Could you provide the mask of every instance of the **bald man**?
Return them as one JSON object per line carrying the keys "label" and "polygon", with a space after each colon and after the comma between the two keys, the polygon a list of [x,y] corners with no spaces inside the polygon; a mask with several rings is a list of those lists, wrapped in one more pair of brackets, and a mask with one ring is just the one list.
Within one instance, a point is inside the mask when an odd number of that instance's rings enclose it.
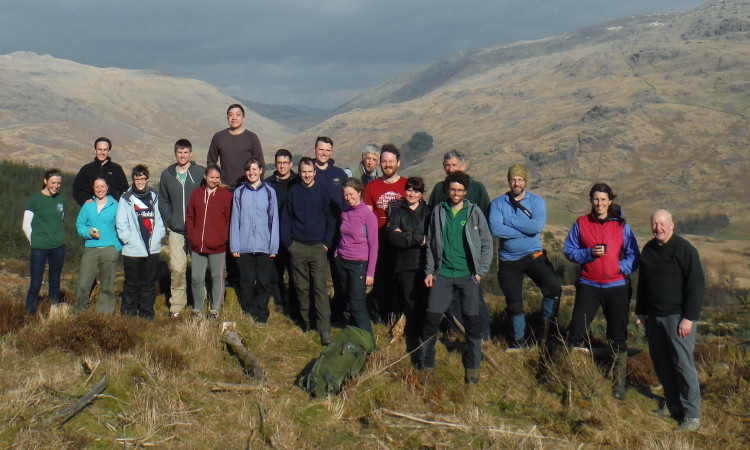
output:
{"label": "bald man", "polygon": [[657,375],[663,387],[666,402],[656,414],[673,417],[680,422],[679,431],[696,431],[700,426],[700,389],[693,355],[696,339],[696,321],[701,311],[705,287],[705,282],[698,252],[688,241],[674,233],[675,226],[670,212],[660,208],[651,215],[651,228],[654,238],[645,245],[641,254],[641,258],[636,306],[637,324],[645,323],[651,358]]}

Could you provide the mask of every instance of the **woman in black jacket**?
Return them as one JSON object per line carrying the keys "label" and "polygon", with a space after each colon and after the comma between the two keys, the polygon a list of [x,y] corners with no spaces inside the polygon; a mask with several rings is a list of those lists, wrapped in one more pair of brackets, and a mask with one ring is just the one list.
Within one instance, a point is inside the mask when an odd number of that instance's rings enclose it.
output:
{"label": "woman in black jacket", "polygon": [[[406,183],[406,197],[392,205],[388,218],[387,229],[390,243],[396,248],[395,273],[397,274],[399,309],[406,317],[405,331],[408,353],[418,346],[419,336],[422,326],[422,320],[426,306],[427,290],[424,283],[424,254],[426,242],[426,231],[429,223],[431,210],[422,198],[425,186],[421,177],[409,177]],[[412,361],[416,363],[418,355],[415,351],[412,355]]]}

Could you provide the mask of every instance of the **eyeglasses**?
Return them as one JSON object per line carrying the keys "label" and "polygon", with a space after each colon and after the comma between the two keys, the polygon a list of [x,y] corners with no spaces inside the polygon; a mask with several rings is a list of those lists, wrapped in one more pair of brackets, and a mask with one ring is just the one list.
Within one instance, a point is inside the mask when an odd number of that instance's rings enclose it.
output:
{"label": "eyeglasses", "polygon": [[275,165],[290,165],[293,163],[290,161],[277,161],[276,160]]}
{"label": "eyeglasses", "polygon": [[136,181],[147,181],[148,179],[148,177],[135,177],[137,178],[133,178],[134,183]]}

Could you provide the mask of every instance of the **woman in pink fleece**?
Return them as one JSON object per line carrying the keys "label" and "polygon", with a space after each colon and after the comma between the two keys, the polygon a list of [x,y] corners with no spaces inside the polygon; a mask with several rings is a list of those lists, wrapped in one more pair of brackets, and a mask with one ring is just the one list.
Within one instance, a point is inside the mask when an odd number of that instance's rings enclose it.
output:
{"label": "woman in pink fleece", "polygon": [[343,287],[347,310],[350,314],[352,325],[372,333],[372,328],[369,315],[366,306],[366,287],[373,285],[374,275],[378,252],[378,225],[376,216],[366,205],[362,200],[364,189],[359,179],[350,178],[344,184],[343,195],[346,206],[342,214],[340,230],[341,237],[335,253],[336,268]]}

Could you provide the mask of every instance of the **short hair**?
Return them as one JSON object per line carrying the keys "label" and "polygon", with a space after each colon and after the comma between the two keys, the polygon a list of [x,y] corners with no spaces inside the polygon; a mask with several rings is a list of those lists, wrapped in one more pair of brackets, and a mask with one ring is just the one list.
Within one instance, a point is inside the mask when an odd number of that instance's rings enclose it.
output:
{"label": "short hair", "polygon": [[465,155],[459,151],[454,149],[452,149],[445,153],[443,158],[443,162],[447,161],[454,158],[458,159],[461,163],[465,163]]}
{"label": "short hair", "polygon": [[176,141],[174,145],[174,148],[175,154],[178,149],[188,149],[191,153],[192,151],[192,145],[190,141],[186,139],[183,138]]}
{"label": "short hair", "polygon": [[44,177],[45,180],[49,180],[51,177],[56,176],[62,177],[62,173],[59,169],[55,168],[51,168],[45,172]]}
{"label": "short hair", "polygon": [[458,183],[463,185],[464,189],[468,190],[470,183],[470,177],[465,173],[461,171],[457,171],[447,175],[444,182],[444,191],[447,192],[451,183]]}
{"label": "short hair", "polygon": [[315,141],[314,147],[317,147],[318,142],[322,142],[326,144],[331,144],[329,145],[333,146],[333,141],[330,137],[324,136],[318,136]]}
{"label": "short hair", "polygon": [[384,153],[390,153],[395,155],[398,162],[399,160],[400,162],[400,158],[401,154],[400,151],[394,144],[388,143],[384,144],[381,148],[381,155]]}
{"label": "short hair", "polygon": [[604,183],[595,183],[590,190],[589,195],[590,200],[593,200],[594,192],[601,192],[607,194],[610,201],[613,201],[617,197],[614,193],[612,189],[608,184]]}
{"label": "short hair", "polygon": [[315,169],[315,164],[313,159],[309,157],[306,156],[301,158],[298,164],[298,172],[301,172],[302,169],[301,169],[303,165],[307,166],[308,165],[312,166],[314,171]]}
{"label": "short hair", "polygon": [[100,181],[100,180],[104,182],[107,186],[109,185],[106,179],[100,176],[99,176],[95,178],[92,183],[92,187],[96,182],[96,181]]}
{"label": "short hair", "polygon": [[412,189],[413,190],[424,194],[425,188],[424,180],[420,177],[409,177],[406,182],[405,189],[406,190]]}
{"label": "short hair", "polygon": [[221,168],[218,164],[214,163],[208,163],[206,167],[204,174],[204,177],[208,177],[207,176],[210,171],[215,171],[221,174]]}
{"label": "short hair", "polygon": [[262,172],[264,170],[264,166],[260,160],[258,158],[254,157],[250,157],[245,163],[243,167],[245,171],[249,170],[252,164],[256,164]]}
{"label": "short hair", "polygon": [[291,161],[293,160],[293,156],[291,152],[287,149],[283,148],[279,148],[276,152],[274,156],[274,161],[279,157],[288,157]]}
{"label": "short hair", "polygon": [[369,154],[381,155],[381,148],[375,144],[368,144],[366,145],[365,145],[362,151],[362,156]]}
{"label": "short hair", "polygon": [[138,164],[132,168],[131,175],[131,179],[133,179],[133,181],[136,176],[145,176],[147,179],[150,178],[150,175],[148,167],[144,164]]}
{"label": "short hair", "polygon": [[235,108],[239,108],[241,111],[244,118],[245,114],[245,111],[242,105],[241,105],[237,103],[230,105],[227,109],[227,115],[228,115],[230,110]]}
{"label": "short hair", "polygon": [[361,196],[364,192],[364,187],[360,179],[349,177],[345,182],[343,186],[345,188],[349,187],[355,189]]}
{"label": "short hair", "polygon": [[106,137],[100,137],[96,139],[94,143],[94,148],[96,149],[97,144],[100,142],[106,142],[108,145],[108,150],[111,150],[112,146],[111,140]]}

